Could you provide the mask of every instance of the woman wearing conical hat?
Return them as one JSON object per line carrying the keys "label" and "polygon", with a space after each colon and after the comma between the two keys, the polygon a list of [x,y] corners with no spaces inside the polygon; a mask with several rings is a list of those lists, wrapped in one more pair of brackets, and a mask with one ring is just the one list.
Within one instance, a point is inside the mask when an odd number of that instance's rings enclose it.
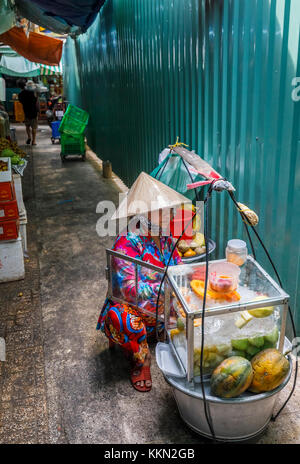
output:
{"label": "woman wearing conical hat", "polygon": [[[162,274],[145,268],[139,268],[138,292],[139,298],[138,308],[131,306],[136,304],[135,269],[134,264],[115,257],[112,259],[113,273],[113,287],[118,289],[120,298],[129,304],[122,304],[106,299],[98,320],[97,329],[103,331],[109,340],[110,349],[116,344],[121,345],[125,355],[131,362],[130,380],[133,386],[137,391],[146,392],[151,390],[152,385],[150,369],[151,359],[147,339],[155,335],[156,319],[156,305]],[[163,234],[168,229],[173,209],[190,201],[185,197],[145,173],[141,173],[114,215],[112,219],[120,219],[134,216],[126,230],[126,234],[120,234],[116,239],[112,249],[128,256],[163,268],[167,265],[174,246],[174,240],[170,237]],[[181,258],[175,249],[169,265],[176,265],[181,263]],[[132,222],[139,227],[136,231],[131,226]],[[158,310],[160,315],[163,311],[162,303]],[[162,330],[162,323],[159,323]]]}

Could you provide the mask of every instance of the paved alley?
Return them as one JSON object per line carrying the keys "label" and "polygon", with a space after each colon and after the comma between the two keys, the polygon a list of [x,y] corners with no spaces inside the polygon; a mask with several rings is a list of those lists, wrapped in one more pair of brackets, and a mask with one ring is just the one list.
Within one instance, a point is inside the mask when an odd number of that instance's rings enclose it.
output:
{"label": "paved alley", "polygon": [[[51,145],[50,130],[47,126],[39,126],[37,146],[29,150],[30,162],[24,177],[24,198],[28,216],[29,257],[26,261],[26,280],[0,285],[1,304],[0,311],[0,335],[6,338],[8,361],[1,363],[0,378],[1,397],[0,406],[0,443],[198,443],[204,441],[182,422],[170,389],[156,365],[153,350],[152,367],[153,388],[149,394],[139,394],[130,386],[127,364],[120,351],[109,353],[107,339],[96,331],[97,318],[106,293],[105,267],[106,263],[105,249],[111,246],[112,238],[100,238],[95,231],[99,214],[95,213],[98,202],[104,200],[118,201],[119,188],[114,180],[106,180],[90,161],[72,160],[61,163],[59,144]],[[300,396],[298,392],[277,422],[271,423],[259,443],[300,443]],[[24,129],[18,126],[17,138],[21,148],[25,135]]]}

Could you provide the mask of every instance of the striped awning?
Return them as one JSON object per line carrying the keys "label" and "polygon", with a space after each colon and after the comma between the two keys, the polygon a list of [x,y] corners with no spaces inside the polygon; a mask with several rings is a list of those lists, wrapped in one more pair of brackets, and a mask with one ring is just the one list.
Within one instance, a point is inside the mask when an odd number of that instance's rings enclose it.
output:
{"label": "striped awning", "polygon": [[40,64],[40,75],[54,75],[61,74],[63,73],[62,64],[61,62],[59,65],[60,66],[51,66]]}

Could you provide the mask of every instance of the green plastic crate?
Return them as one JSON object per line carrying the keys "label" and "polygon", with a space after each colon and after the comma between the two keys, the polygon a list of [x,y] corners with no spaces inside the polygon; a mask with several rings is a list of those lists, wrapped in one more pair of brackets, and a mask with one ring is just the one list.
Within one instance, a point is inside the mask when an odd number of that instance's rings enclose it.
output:
{"label": "green plastic crate", "polygon": [[75,106],[70,104],[67,109],[62,120],[58,131],[62,134],[62,133],[74,136],[82,135],[87,125],[89,117],[89,114],[85,111]]}
{"label": "green plastic crate", "polygon": [[69,135],[62,133],[61,136],[61,154],[63,155],[67,155],[76,154],[81,155],[85,154],[85,136],[83,135],[77,137],[73,137]]}

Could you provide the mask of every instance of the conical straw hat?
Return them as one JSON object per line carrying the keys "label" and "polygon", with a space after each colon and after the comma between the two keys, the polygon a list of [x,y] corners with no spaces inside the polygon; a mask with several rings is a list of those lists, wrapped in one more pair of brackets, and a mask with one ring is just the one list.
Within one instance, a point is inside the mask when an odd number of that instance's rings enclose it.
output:
{"label": "conical straw hat", "polygon": [[113,215],[111,219],[113,220],[120,219],[136,215],[137,214],[146,214],[151,211],[155,211],[160,209],[177,207],[182,204],[191,203],[191,200],[144,172],[141,172],[124,199],[120,204],[117,210]]}

